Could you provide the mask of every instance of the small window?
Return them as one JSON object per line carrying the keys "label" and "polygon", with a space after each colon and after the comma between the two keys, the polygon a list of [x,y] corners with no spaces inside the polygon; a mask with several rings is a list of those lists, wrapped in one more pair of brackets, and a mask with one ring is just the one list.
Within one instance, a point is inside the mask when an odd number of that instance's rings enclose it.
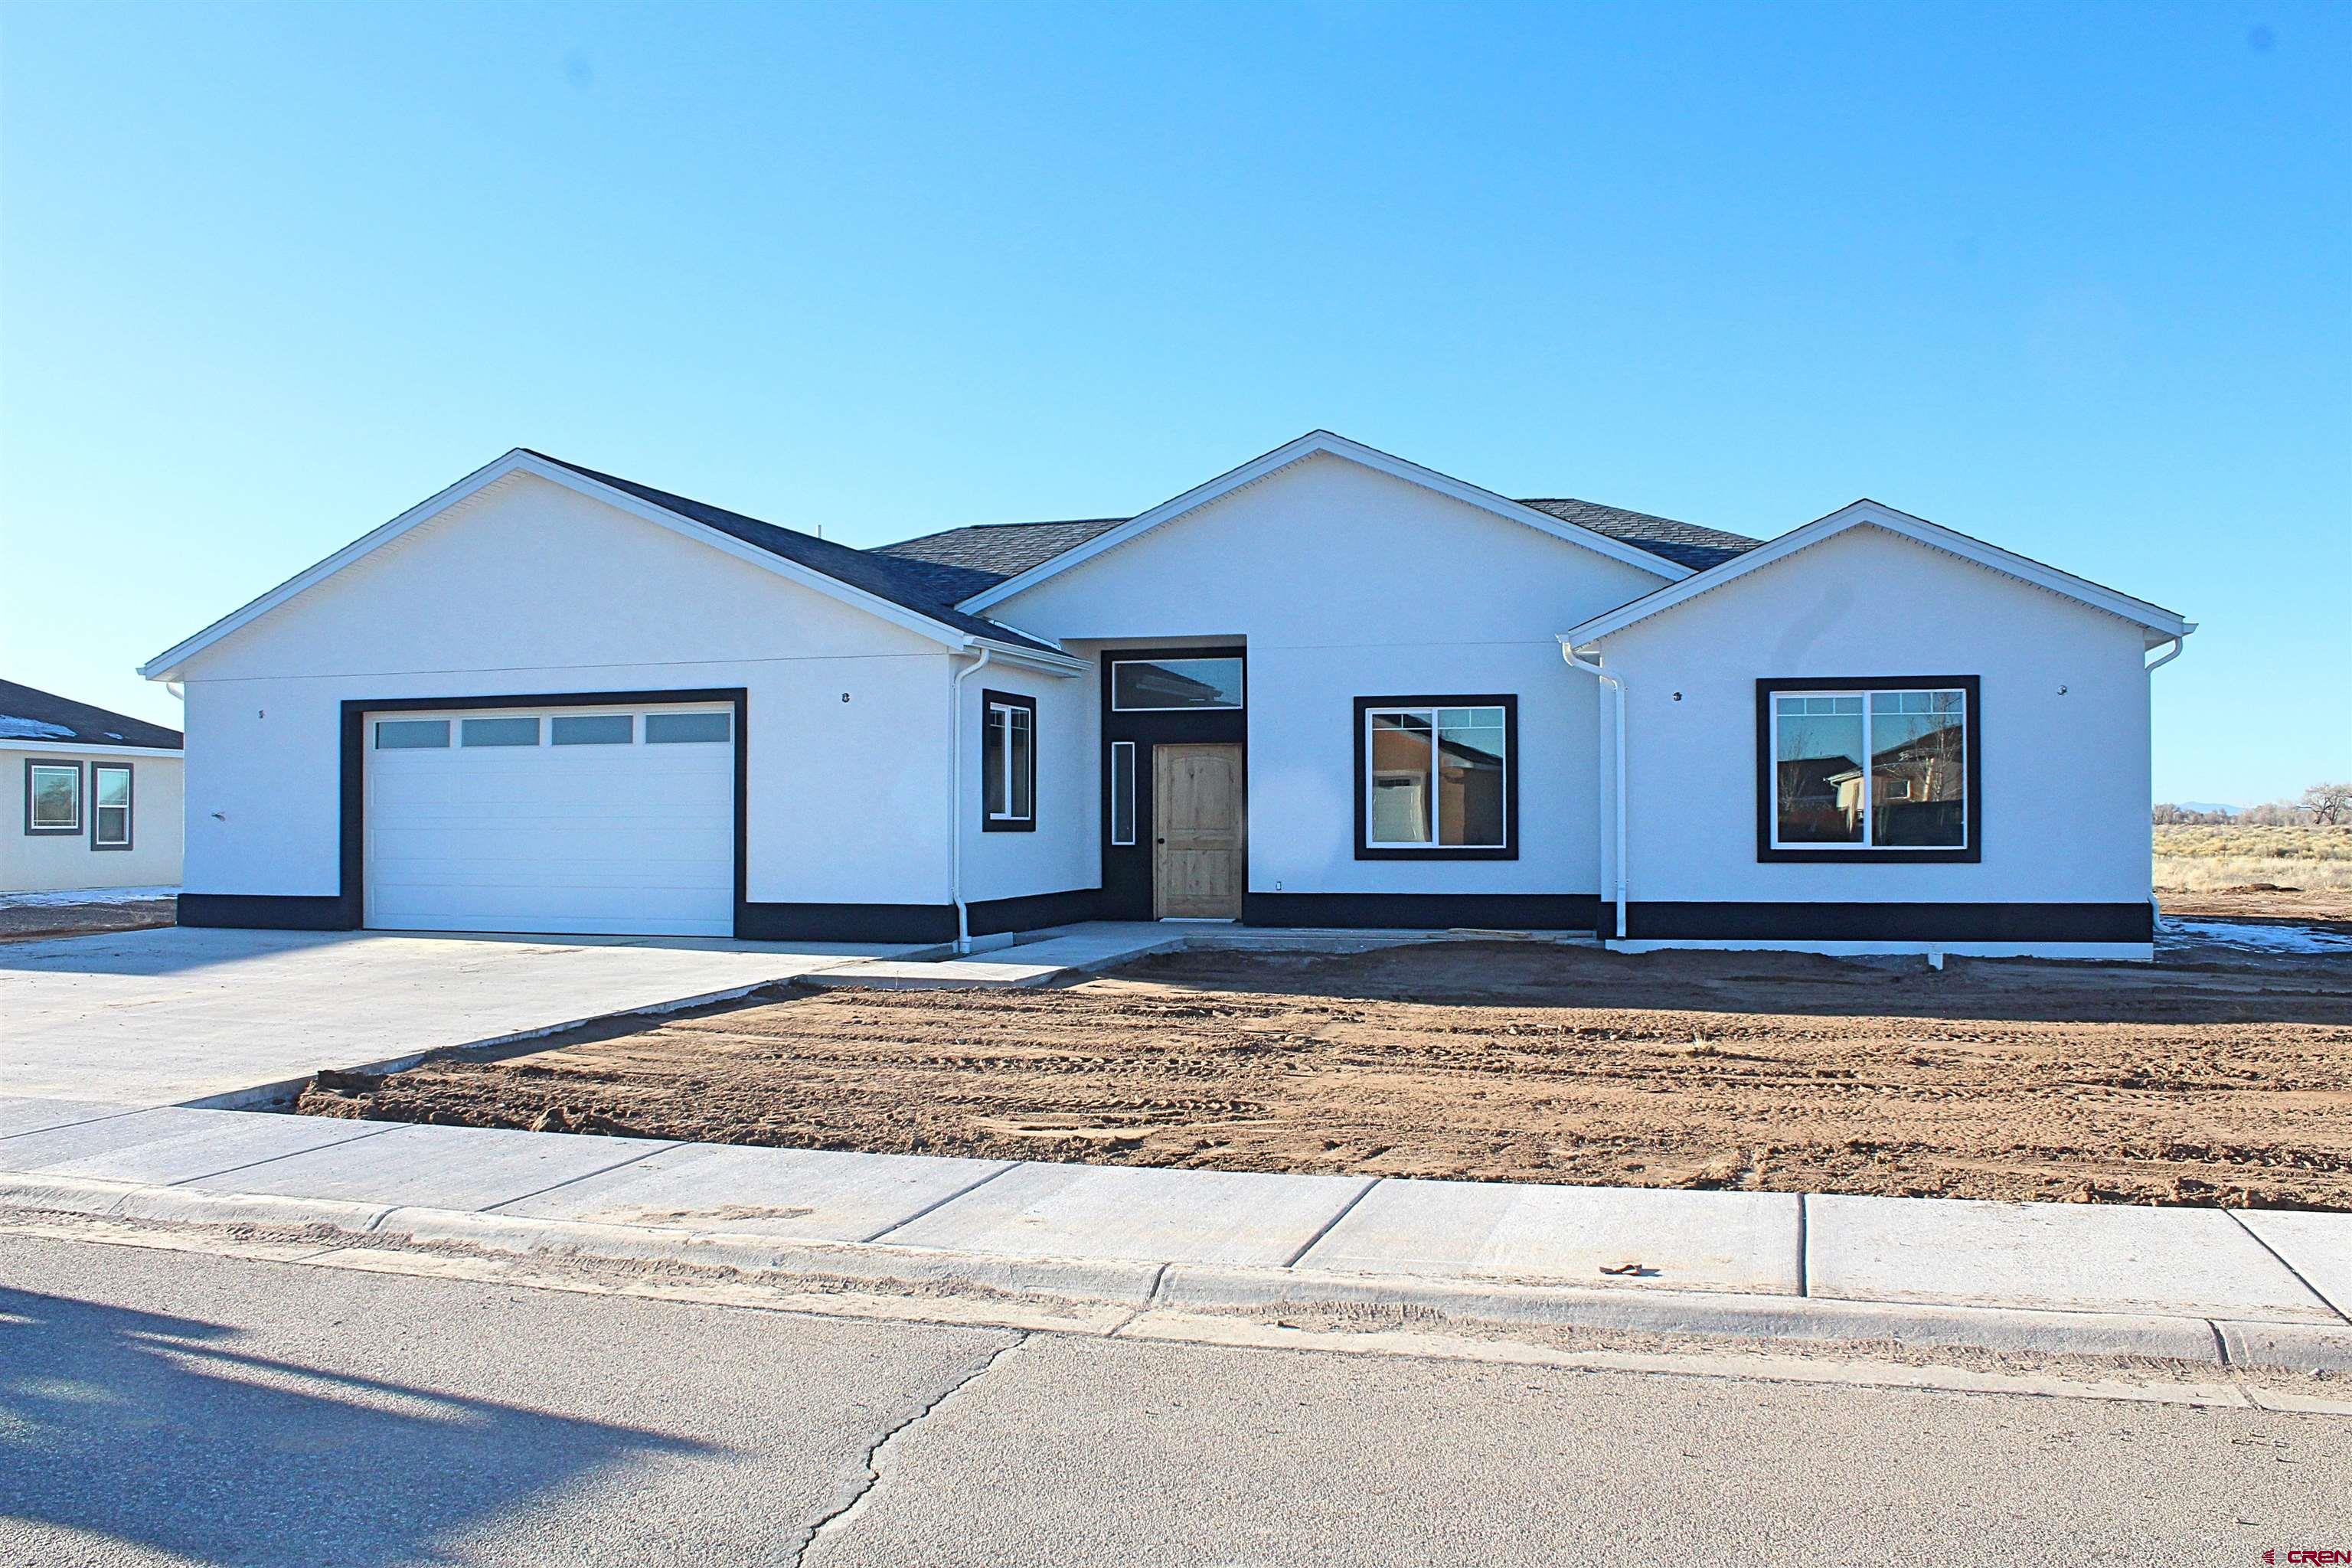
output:
{"label": "small window", "polygon": [[645,720],[645,740],[647,744],[726,742],[731,739],[731,714],[726,712],[649,713]]}
{"label": "small window", "polygon": [[1759,858],[1831,860],[1977,859],[1975,678],[1952,677],[1916,682],[1759,682]]}
{"label": "small window", "polygon": [[1358,699],[1358,858],[1505,858],[1515,857],[1516,786],[1515,765],[1516,698],[1509,695],[1419,699]]}
{"label": "small window", "polygon": [[79,763],[27,762],[26,768],[26,831],[27,835],[75,835],[81,831],[82,773]]}
{"label": "small window", "polygon": [[1109,805],[1108,820],[1110,843],[1115,847],[1130,847],[1136,845],[1136,742],[1119,741],[1111,743],[1109,776]]}
{"label": "small window", "polygon": [[1111,668],[1112,706],[1116,711],[1139,711],[1181,710],[1235,710],[1244,707],[1244,661],[1239,656],[1153,659],[1114,659]]}
{"label": "small window", "polygon": [[131,812],[132,792],[132,768],[127,764],[92,763],[91,766],[92,826],[91,847],[97,850],[127,850],[132,847]]}
{"label": "small window", "polygon": [[540,720],[536,718],[499,718],[467,719],[460,721],[460,745],[467,748],[536,746],[540,743]]}
{"label": "small window", "polygon": [[579,745],[631,744],[633,738],[633,716],[625,714],[612,715],[557,716],[551,721],[551,743],[556,746]]}
{"label": "small window", "polygon": [[375,725],[377,749],[446,749],[449,744],[449,721],[446,720],[422,721],[379,721]]}
{"label": "small window", "polygon": [[1028,831],[1034,827],[1034,795],[1035,777],[1035,704],[1033,699],[1003,692],[984,691],[982,760],[984,831]]}

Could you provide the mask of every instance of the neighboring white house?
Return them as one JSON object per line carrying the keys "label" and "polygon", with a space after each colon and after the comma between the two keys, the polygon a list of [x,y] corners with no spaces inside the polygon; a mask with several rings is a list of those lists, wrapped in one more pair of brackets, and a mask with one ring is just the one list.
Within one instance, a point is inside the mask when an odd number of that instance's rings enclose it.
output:
{"label": "neighboring white house", "polygon": [[2146,956],[2150,950],[2147,652],[2194,629],[2179,616],[1866,501],[1769,542],[1578,500],[1512,500],[1317,431],[1134,518],[968,527],[863,552],[517,449],[147,664],[145,675],[185,683],[192,804],[184,923],[940,941],[1087,919],[1232,919],[1265,924],[1597,930],[1624,942]]}
{"label": "neighboring white house", "polygon": [[182,736],[178,731],[16,683],[0,679],[0,893],[176,885],[182,878]]}

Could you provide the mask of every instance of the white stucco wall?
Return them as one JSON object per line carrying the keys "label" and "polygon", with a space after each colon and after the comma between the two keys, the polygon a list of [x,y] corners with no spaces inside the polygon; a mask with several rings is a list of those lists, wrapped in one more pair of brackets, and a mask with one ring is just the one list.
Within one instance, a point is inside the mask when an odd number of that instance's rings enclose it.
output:
{"label": "white stucco wall", "polygon": [[[180,756],[151,754],[125,747],[99,751],[44,745],[0,747],[0,892],[173,886],[181,882],[183,857],[183,760]],[[83,773],[82,824],[74,836],[29,835],[25,832],[27,761],[79,763]],[[92,848],[93,784],[89,772],[92,763],[128,765],[132,769],[132,846],[127,850]]]}
{"label": "white stucco wall", "polygon": [[323,896],[339,890],[339,724],[343,700],[734,687],[749,690],[748,895],[753,901],[940,904],[947,898],[948,654],[943,645],[560,486],[520,473],[488,488],[190,659],[185,668],[188,892]]}
{"label": "white stucco wall", "polygon": [[[1882,530],[1857,527],[1602,640],[1602,663],[1627,680],[1630,899],[1643,901],[2006,902],[2122,902],[2146,900],[2150,887],[2148,680],[2140,626]],[[1980,677],[1981,862],[1925,865],[1759,864],[1756,854],[1758,678],[1970,675]]]}
{"label": "white stucco wall", "polygon": [[[1320,455],[1282,470],[1016,595],[988,613],[1050,638],[1174,644],[1244,637],[1248,650],[1249,886],[1254,892],[1592,893],[1599,888],[1593,682],[1563,666],[1555,638],[1563,628],[1662,585],[1666,579],[1339,457]],[[1507,693],[1519,696],[1520,858],[1511,861],[1360,861],[1354,858],[1353,699],[1360,696]],[[1097,776],[1091,739],[1083,788],[1092,796]]]}
{"label": "white stucco wall", "polygon": [[[969,902],[1095,889],[1100,879],[1098,836],[1099,794],[1096,784],[1098,725],[1091,677],[1061,678],[992,662],[961,682],[962,791],[955,819],[964,837],[963,893]],[[1036,699],[1035,828],[1030,832],[983,831],[981,755],[985,691],[1005,692]]]}

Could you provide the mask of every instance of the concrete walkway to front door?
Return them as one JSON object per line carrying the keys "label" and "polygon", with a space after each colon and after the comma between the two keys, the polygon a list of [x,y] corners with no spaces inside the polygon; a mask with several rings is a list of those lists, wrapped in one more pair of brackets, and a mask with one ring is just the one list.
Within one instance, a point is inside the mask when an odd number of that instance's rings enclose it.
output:
{"label": "concrete walkway to front door", "polygon": [[555,1030],[607,1016],[716,1001],[834,965],[916,951],[876,943],[752,944],[719,939],[314,933],[168,927],[116,934],[0,945],[0,1093],[153,1107],[281,1086],[323,1068],[351,1068]]}

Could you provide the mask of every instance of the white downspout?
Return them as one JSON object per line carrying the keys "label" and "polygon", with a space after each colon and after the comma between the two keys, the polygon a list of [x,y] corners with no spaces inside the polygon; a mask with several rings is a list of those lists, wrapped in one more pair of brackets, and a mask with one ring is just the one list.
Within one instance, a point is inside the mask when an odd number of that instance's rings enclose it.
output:
{"label": "white downspout", "polygon": [[1614,895],[1616,940],[1627,940],[1628,873],[1627,868],[1627,773],[1625,731],[1625,689],[1622,678],[1603,669],[1599,662],[1581,659],[1564,638],[1560,645],[1565,662],[1609,685],[1613,698],[1614,758]]}
{"label": "white downspout", "polygon": [[[2162,656],[2145,666],[2145,669],[2150,673],[2179,657],[2185,647],[2185,635],[2172,637],[2170,648]],[[2152,887],[2149,900],[2152,921],[2160,918],[2160,904]],[[2194,630],[2193,624],[2189,629]]]}
{"label": "white downspout", "polygon": [[951,681],[950,721],[951,738],[950,842],[950,898],[955,909],[958,929],[954,951],[961,955],[971,951],[968,912],[961,883],[961,845],[963,837],[961,747],[963,729],[961,698],[965,679],[990,665],[993,650],[982,646],[975,661],[958,671]]}

